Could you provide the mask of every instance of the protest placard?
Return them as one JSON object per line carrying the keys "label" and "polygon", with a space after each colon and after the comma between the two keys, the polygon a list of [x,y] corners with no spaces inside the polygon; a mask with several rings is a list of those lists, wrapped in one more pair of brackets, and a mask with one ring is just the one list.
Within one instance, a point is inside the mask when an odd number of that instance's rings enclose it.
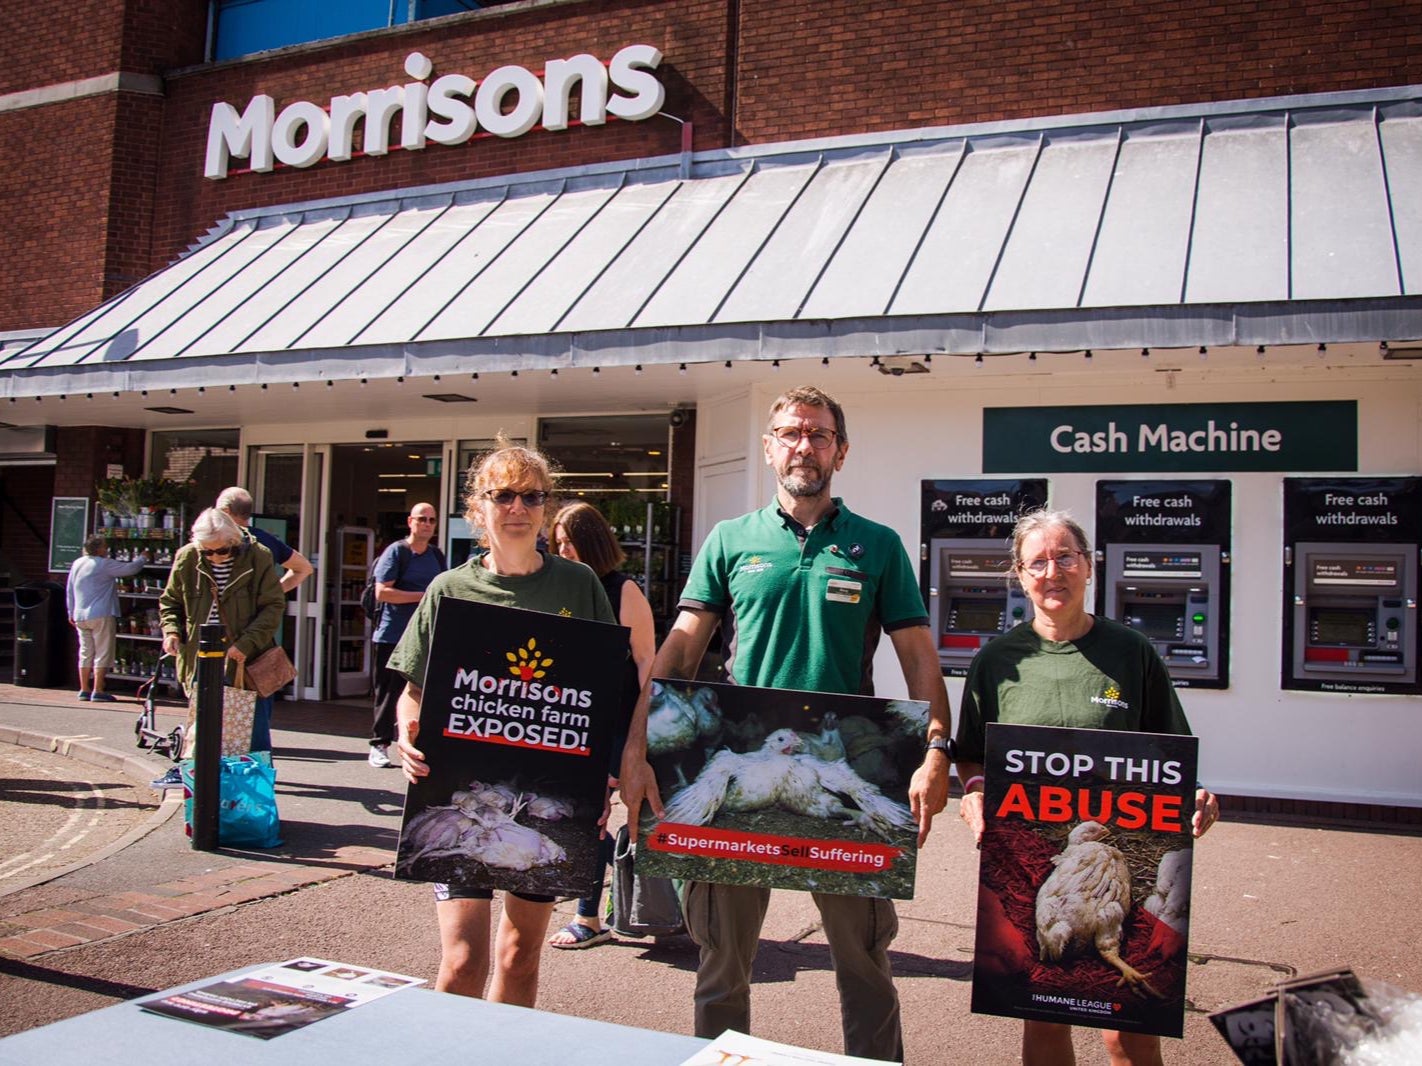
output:
{"label": "protest placard", "polygon": [[625,628],[604,623],[448,598],[439,605],[422,693],[418,746],[432,772],[408,787],[396,862],[395,877],[535,894],[587,896],[602,884],[598,822],[605,805],[615,725],[624,714],[622,687],[629,639]]}
{"label": "protest placard", "polygon": [[1177,1037],[1183,1034],[1197,748],[1195,737],[992,723],[986,727],[985,831],[982,843],[972,1002],[974,1012]]}
{"label": "protest placard", "polygon": [[926,702],[656,679],[648,719],[648,753],[665,806],[665,817],[659,824],[646,807],[639,824],[638,872],[646,875],[866,896],[913,898],[917,827],[908,807],[907,785],[923,758],[928,715]]}

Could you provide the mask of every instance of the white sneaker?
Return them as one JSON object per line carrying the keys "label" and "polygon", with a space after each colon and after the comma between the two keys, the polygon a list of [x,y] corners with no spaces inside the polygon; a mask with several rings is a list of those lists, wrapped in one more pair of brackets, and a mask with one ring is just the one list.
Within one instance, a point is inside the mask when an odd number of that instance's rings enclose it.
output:
{"label": "white sneaker", "polygon": [[382,745],[378,744],[370,746],[368,761],[372,767],[381,768],[388,768],[394,765],[388,756],[388,745]]}

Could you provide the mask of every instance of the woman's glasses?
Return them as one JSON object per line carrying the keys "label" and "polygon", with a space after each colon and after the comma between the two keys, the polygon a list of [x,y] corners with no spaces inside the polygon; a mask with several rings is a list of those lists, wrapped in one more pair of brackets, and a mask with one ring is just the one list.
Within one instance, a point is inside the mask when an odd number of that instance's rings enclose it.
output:
{"label": "woman's glasses", "polygon": [[210,558],[218,556],[227,556],[233,554],[234,548],[230,547],[221,547],[219,548],[202,548],[198,549],[200,554],[206,558]]}
{"label": "woman's glasses", "polygon": [[1034,577],[1041,577],[1045,576],[1050,565],[1054,564],[1059,572],[1070,573],[1076,571],[1080,565],[1084,554],[1078,551],[1068,551],[1052,557],[1035,559],[1021,564],[1021,568]]}
{"label": "woman's glasses", "polygon": [[484,496],[500,506],[505,507],[511,506],[516,499],[521,500],[526,508],[533,509],[544,505],[549,495],[547,491],[535,490],[520,492],[511,489],[491,490],[485,490]]}

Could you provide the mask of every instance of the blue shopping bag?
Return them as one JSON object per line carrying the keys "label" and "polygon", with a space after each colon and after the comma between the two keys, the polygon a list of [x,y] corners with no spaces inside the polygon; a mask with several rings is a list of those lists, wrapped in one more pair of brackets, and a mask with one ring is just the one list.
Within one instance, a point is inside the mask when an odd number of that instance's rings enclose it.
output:
{"label": "blue shopping bag", "polygon": [[[269,752],[261,751],[238,756],[221,757],[218,844],[223,847],[273,848],[281,845],[280,823],[275,793],[275,772]],[[180,765],[184,790],[186,834],[192,836],[193,776],[193,760],[184,760]]]}

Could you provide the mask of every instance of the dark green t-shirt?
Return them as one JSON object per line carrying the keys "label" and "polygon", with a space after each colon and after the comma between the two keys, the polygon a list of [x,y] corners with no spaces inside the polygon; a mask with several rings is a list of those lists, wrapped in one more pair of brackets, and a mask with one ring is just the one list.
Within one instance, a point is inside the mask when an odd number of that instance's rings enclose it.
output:
{"label": "dark green t-shirt", "polygon": [[[389,660],[388,666],[418,686],[422,686],[440,600],[447,596],[472,601],[618,624],[601,583],[590,567],[543,552],[543,566],[534,574],[517,576],[497,575],[480,565],[480,555],[453,569],[442,573],[431,582]],[[480,639],[478,634],[469,634],[470,640]]]}
{"label": "dark green t-shirt", "polygon": [[1057,642],[1044,639],[1026,622],[986,645],[972,661],[967,674],[956,739],[962,759],[983,763],[985,727],[988,722],[1190,735],[1190,727],[1163,663],[1150,643],[1136,631],[1098,615],[1090,631],[1077,641]]}
{"label": "dark green t-shirt", "polygon": [[735,683],[759,687],[872,695],[871,661],[882,631],[929,623],[920,591],[902,540],[891,528],[854,515],[836,498],[836,509],[819,522],[801,544],[795,528],[776,504],[715,526],[697,556],[679,606],[713,611],[724,616],[728,627],[726,667]]}

